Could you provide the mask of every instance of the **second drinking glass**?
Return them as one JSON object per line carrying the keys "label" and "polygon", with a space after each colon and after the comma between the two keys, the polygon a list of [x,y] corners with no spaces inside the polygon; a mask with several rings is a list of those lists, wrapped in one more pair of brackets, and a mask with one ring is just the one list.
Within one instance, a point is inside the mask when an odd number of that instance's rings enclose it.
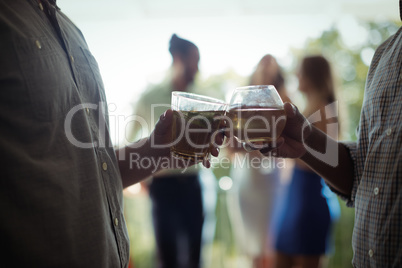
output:
{"label": "second drinking glass", "polygon": [[172,139],[173,145],[171,148],[172,155],[179,158],[189,160],[193,162],[200,162],[209,155],[212,142],[213,144],[214,134],[218,131],[227,107],[226,103],[220,100],[200,95],[184,92],[174,91],[172,95],[173,124]]}
{"label": "second drinking glass", "polygon": [[253,86],[249,86],[236,88],[232,96],[228,112],[228,117],[230,118],[232,126],[232,134],[236,139],[238,141],[244,143],[272,143],[280,136],[286,124],[286,117],[284,109],[284,105],[275,87],[271,85],[257,85]]}

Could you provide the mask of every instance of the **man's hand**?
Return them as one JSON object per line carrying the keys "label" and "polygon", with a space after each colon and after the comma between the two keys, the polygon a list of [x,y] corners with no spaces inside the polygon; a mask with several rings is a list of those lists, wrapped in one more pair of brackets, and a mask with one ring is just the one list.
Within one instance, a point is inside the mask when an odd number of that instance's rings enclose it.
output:
{"label": "man's hand", "polygon": [[280,137],[276,141],[275,143],[258,145],[254,144],[244,144],[244,148],[249,151],[252,150],[259,150],[264,155],[271,154],[272,156],[286,158],[300,158],[306,153],[306,149],[304,145],[304,141],[308,138],[312,131],[311,125],[308,121],[299,111],[296,106],[295,106],[290,103],[285,103],[284,108],[286,115],[286,125]]}
{"label": "man's hand", "polygon": [[[150,136],[137,142],[141,146],[127,146],[116,150],[117,158],[119,162],[119,167],[123,183],[123,187],[127,187],[138,182],[163,169],[169,168],[174,169],[184,169],[197,163],[191,161],[174,158],[170,152],[173,122],[173,112],[169,109],[161,116]],[[222,132],[220,132],[213,136],[215,141],[210,147],[210,153],[214,156],[218,156],[219,152],[219,146],[222,145],[224,136]],[[151,163],[144,166],[138,166],[138,159],[149,159],[144,163]],[[208,168],[210,167],[210,163],[209,159],[204,159],[203,165]],[[136,155],[136,160],[132,161],[132,154]]]}
{"label": "man's hand", "polygon": [[[354,168],[352,159],[347,148],[342,144],[332,139],[323,132],[312,126],[309,122],[298,110],[295,106],[289,103],[285,103],[284,107],[287,118],[286,125],[282,133],[281,137],[277,139],[276,146],[265,145],[263,149],[255,145],[246,145],[246,149],[259,149],[263,155],[270,153],[272,156],[286,158],[299,158],[313,170],[322,177],[336,190],[345,195],[350,197],[354,179]],[[312,155],[306,148],[309,147],[318,152],[326,152],[328,143],[332,149],[336,147],[333,157],[338,157],[339,163],[335,166],[329,165],[321,159]]]}
{"label": "man's hand", "polygon": [[[192,165],[196,164],[196,162],[184,160],[177,159],[171,156],[170,151],[170,147],[169,145],[172,141],[171,137],[173,121],[173,112],[169,108],[165,113],[161,115],[156,125],[154,130],[148,139],[148,141],[151,145],[159,157],[167,157],[171,158],[171,168],[186,168]],[[210,154],[216,157],[219,155],[219,146],[223,144],[224,136],[221,132],[213,136],[215,139],[214,143],[210,146]],[[209,159],[203,159],[203,165],[208,168],[210,167],[210,163]]]}

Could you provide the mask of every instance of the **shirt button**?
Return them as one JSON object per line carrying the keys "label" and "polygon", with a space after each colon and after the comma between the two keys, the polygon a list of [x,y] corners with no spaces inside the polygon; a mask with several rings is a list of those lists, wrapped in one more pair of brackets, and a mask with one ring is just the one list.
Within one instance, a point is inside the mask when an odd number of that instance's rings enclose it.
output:
{"label": "shirt button", "polygon": [[119,223],[118,218],[115,218],[114,221],[115,226],[118,226]]}
{"label": "shirt button", "polygon": [[374,253],[372,249],[370,249],[368,253],[371,259],[372,256],[373,258]]}
{"label": "shirt button", "polygon": [[71,62],[74,63],[74,58],[71,54],[70,56]]}
{"label": "shirt button", "polygon": [[392,128],[388,128],[386,131],[387,136],[390,136],[392,133]]}
{"label": "shirt button", "polygon": [[105,161],[102,165],[103,170],[106,171],[107,169],[107,164]]}
{"label": "shirt button", "polygon": [[36,39],[35,43],[38,49],[39,49],[43,48],[41,46],[41,44],[38,39],[37,41]]}
{"label": "shirt button", "polygon": [[39,7],[42,12],[44,9],[42,3],[39,3]]}
{"label": "shirt button", "polygon": [[379,191],[379,189],[380,188],[376,187],[374,189],[374,195],[378,195]]}
{"label": "shirt button", "polygon": [[88,108],[86,108],[86,111],[89,116],[89,112],[90,113]]}

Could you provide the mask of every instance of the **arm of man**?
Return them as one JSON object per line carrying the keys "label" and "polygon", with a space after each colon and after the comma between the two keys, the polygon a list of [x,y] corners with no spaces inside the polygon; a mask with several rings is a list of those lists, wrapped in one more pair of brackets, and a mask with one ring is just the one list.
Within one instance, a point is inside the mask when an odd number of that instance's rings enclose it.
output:
{"label": "arm of man", "polygon": [[[170,135],[172,128],[172,110],[167,110],[160,118],[156,125],[154,130],[149,137],[143,139],[133,144],[116,150],[116,154],[124,188],[139,182],[166,167],[183,169],[196,164],[196,163],[185,160],[177,160],[171,156],[169,143],[171,142]],[[219,147],[213,146],[210,153],[214,156],[218,156],[219,152]],[[221,145],[223,142],[223,135],[216,135],[216,145]],[[206,158],[202,164],[209,169],[210,163]],[[137,158],[137,164],[133,165],[133,154]],[[138,161],[138,159],[143,159],[144,158],[148,158],[141,167],[142,161]]]}
{"label": "arm of man", "polygon": [[354,174],[353,165],[353,161],[346,146],[330,137],[319,129],[312,127],[312,131],[309,137],[306,139],[305,144],[314,150],[321,153],[325,153],[328,148],[335,148],[333,157],[338,157],[335,166],[331,165],[311,154],[310,151],[306,151],[304,155],[299,158],[318,174],[325,179],[326,182],[337,191],[348,197],[350,197],[353,185]]}
{"label": "arm of man", "polygon": [[[354,173],[354,164],[347,147],[340,142],[334,140],[326,134],[310,124],[304,116],[300,113],[296,107],[289,103],[285,103],[285,109],[287,116],[287,122],[281,138],[277,141],[278,147],[274,149],[271,148],[259,150],[264,154],[270,152],[278,157],[291,158],[299,158],[317,173],[325,179],[328,184],[343,195],[350,197],[353,185]],[[323,158],[318,158],[311,153],[313,151],[329,154],[331,158],[338,157],[335,165],[327,164]],[[305,149],[307,145],[311,150]],[[331,149],[333,152],[326,152]]]}

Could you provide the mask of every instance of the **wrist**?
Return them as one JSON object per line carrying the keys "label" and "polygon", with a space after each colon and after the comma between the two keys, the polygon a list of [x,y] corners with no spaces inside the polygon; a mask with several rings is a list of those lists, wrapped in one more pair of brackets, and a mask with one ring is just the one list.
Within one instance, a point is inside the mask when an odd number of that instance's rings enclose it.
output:
{"label": "wrist", "polygon": [[155,140],[155,136],[152,135],[148,137],[145,142],[145,149],[148,153],[147,154],[153,157],[170,157],[170,147],[166,144],[160,144]]}
{"label": "wrist", "polygon": [[303,154],[299,157],[299,159],[306,163],[308,163],[309,159],[311,156],[306,149]]}

